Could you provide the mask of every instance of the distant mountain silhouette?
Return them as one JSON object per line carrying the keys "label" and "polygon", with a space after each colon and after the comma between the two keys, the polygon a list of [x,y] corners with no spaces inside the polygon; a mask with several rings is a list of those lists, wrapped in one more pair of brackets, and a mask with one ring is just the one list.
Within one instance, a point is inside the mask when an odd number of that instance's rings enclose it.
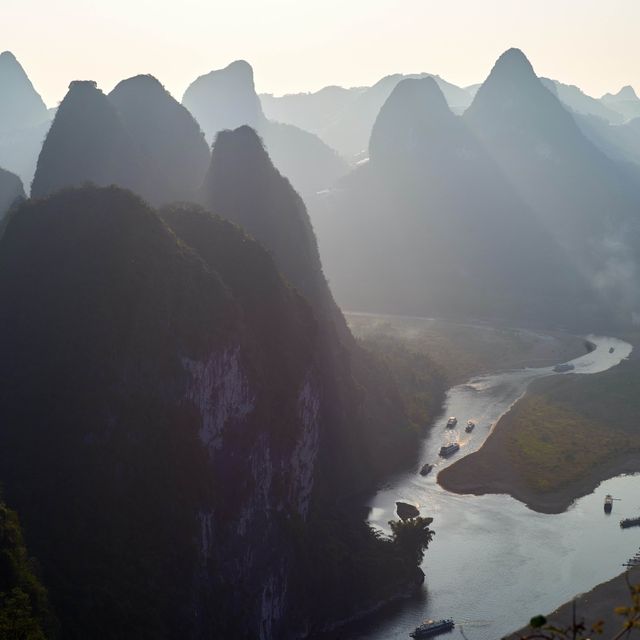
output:
{"label": "distant mountain silhouette", "polygon": [[576,113],[581,115],[594,116],[601,118],[610,123],[622,123],[623,117],[615,110],[610,108],[600,100],[587,95],[577,86],[564,84],[557,81],[546,78],[540,78],[541,82],[566,106]]}
{"label": "distant mountain silhouette", "polygon": [[38,161],[36,173],[32,184],[31,195],[37,197],[46,196],[62,188],[90,183],[100,186],[115,184],[140,191],[139,187],[143,174],[140,157],[116,108],[92,81],[75,81],[70,84],[68,93],[60,104],[50,130],[44,142]]}
{"label": "distant mountain silhouette", "polygon": [[[569,221],[547,219],[537,213],[535,200],[528,197],[503,164],[501,154],[516,147],[509,159],[518,168],[526,163],[515,154],[519,149],[525,158],[545,150],[542,142],[561,142],[563,136],[607,162],[581,135],[570,114],[535,76],[526,58],[519,52],[511,52],[497,64],[497,71],[477,93],[476,101],[462,118],[453,114],[433,79],[405,80],[399,83],[381,110],[371,136],[369,163],[357,169],[325,200],[326,210],[314,217],[325,267],[338,301],[349,309],[469,317],[499,318],[522,323],[579,325],[582,316],[605,321],[609,314],[599,288],[592,283],[600,263],[589,264],[593,248],[587,240],[587,232],[603,231],[602,225],[577,215]],[[474,105],[477,113],[487,113],[484,132],[490,132],[503,145],[494,150],[483,137],[469,128],[467,115]],[[549,216],[567,203],[556,193],[558,207],[549,201]],[[532,191],[541,186],[533,178]],[[549,114],[557,121],[546,124]]]}
{"label": "distant mountain silhouette", "polygon": [[209,148],[197,123],[186,108],[176,101],[153,76],[141,75],[120,82],[107,97],[116,108],[128,135],[140,155],[146,176],[144,188],[138,191],[150,202],[156,204],[192,199],[201,184],[208,167],[210,158]]}
{"label": "distant mountain silhouette", "polygon": [[604,154],[583,135],[572,116],[536,76],[529,62],[521,51],[511,49],[501,56],[463,118],[480,139],[543,226],[550,231],[583,274],[591,280],[618,308],[635,309],[637,298],[635,286],[638,244],[635,219],[640,202],[637,186]]}
{"label": "distant mountain silhouette", "polygon": [[372,129],[369,145],[369,156],[371,161],[377,164],[388,163],[391,171],[395,162],[410,162],[414,168],[416,163],[431,163],[434,169],[449,156],[459,153],[463,147],[469,143],[468,136],[460,120],[451,111],[436,81],[429,77],[421,79],[405,79],[400,81],[382,107]]}
{"label": "distant mountain silhouette", "polygon": [[313,93],[300,93],[277,96],[269,94],[260,94],[260,99],[264,113],[270,120],[294,125],[322,137],[323,130],[331,124],[333,120],[340,117],[342,111],[360,94],[365,91],[366,87],[345,88],[338,86],[329,86]]}
{"label": "distant mountain silhouette", "polygon": [[608,107],[616,111],[627,121],[640,117],[640,100],[632,87],[628,85],[620,90],[617,94],[612,94],[608,93],[601,97],[601,101]]}
{"label": "distant mountain silhouette", "polygon": [[227,129],[234,129],[245,124],[257,129],[261,128],[265,122],[259,99],[255,91],[252,67],[244,59],[233,62],[224,69],[211,71],[192,82],[184,93],[182,103],[196,119],[204,131],[210,144],[214,141],[217,132]]}
{"label": "distant mountain silhouette", "polygon": [[21,65],[10,51],[6,51],[0,54],[0,133],[10,132],[40,124],[48,119],[48,113],[47,108],[40,96],[36,91]]}
{"label": "distant mountain silhouette", "polygon": [[367,149],[373,125],[382,106],[398,83],[405,78],[416,78],[433,77],[443,93],[450,107],[457,112],[462,112],[470,104],[472,97],[467,91],[449,83],[438,76],[423,73],[411,75],[396,74],[384,77],[374,85],[357,94],[320,134],[322,138],[346,157],[356,157]]}
{"label": "distant mountain silhouette", "polygon": [[596,146],[611,159],[619,164],[621,169],[636,173],[640,181],[640,117],[620,124],[611,124],[596,116],[575,115],[575,119],[583,134]]}
{"label": "distant mountain silhouette", "polygon": [[328,187],[346,171],[346,165],[336,152],[311,133],[288,124],[270,122],[264,115],[259,98],[255,91],[252,67],[246,61],[236,61],[224,69],[213,71],[195,80],[187,89],[183,98],[183,103],[199,122],[209,141],[214,141],[218,132],[227,129],[231,130],[246,124],[257,131],[263,139],[274,162],[279,169],[305,197],[312,197],[316,192]]}
{"label": "distant mountain silhouette", "polygon": [[205,180],[202,192],[202,201],[207,207],[242,227],[272,253],[281,273],[310,300],[317,301],[328,291],[323,276],[315,237],[302,200],[289,183],[273,165],[263,144],[256,132],[248,126],[242,126],[233,131],[221,131],[218,135],[213,150],[210,168]]}
{"label": "distant mountain silhouette", "polygon": [[94,82],[73,82],[60,106],[43,146],[32,188],[32,195],[40,197],[62,188],[90,183],[100,186],[113,184],[131,189],[153,204],[164,204],[172,201],[193,199],[209,165],[210,154],[202,132],[190,113],[172,97],[153,76],[137,76],[120,82],[107,97],[100,91]]}
{"label": "distant mountain silhouette", "polygon": [[11,173],[0,168],[0,223],[7,212],[18,199],[26,197],[23,186],[18,176]]}
{"label": "distant mountain silhouette", "polygon": [[637,185],[583,135],[572,116],[544,86],[535,74],[529,62],[520,50],[510,50],[501,56],[463,117],[480,139],[540,222],[551,232],[583,274],[619,309],[634,310],[638,302],[635,286],[638,244],[635,220],[640,201]]}
{"label": "distant mountain silhouette", "polygon": [[19,175],[25,185],[30,185],[35,170],[38,154],[51,119],[51,115],[20,64],[11,52],[6,51],[0,54],[0,166]]}

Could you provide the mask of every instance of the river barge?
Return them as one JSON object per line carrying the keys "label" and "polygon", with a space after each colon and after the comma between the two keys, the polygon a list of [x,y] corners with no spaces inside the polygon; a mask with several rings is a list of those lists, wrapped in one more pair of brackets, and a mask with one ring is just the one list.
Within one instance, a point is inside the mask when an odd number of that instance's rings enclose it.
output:
{"label": "river barge", "polygon": [[415,640],[418,640],[424,638],[429,638],[443,633],[450,632],[456,626],[452,619],[442,619],[444,620],[436,621],[431,620],[426,621],[408,635]]}
{"label": "river barge", "polygon": [[630,518],[624,519],[620,521],[620,527],[624,529],[627,528],[638,526],[640,526],[640,517],[636,517],[634,518]]}
{"label": "river barge", "polygon": [[452,443],[441,447],[439,454],[442,457],[448,457],[454,454],[460,449],[460,445],[457,443]]}
{"label": "river barge", "polygon": [[604,512],[607,513],[611,513],[613,504],[613,498],[611,494],[607,494],[604,501]]}

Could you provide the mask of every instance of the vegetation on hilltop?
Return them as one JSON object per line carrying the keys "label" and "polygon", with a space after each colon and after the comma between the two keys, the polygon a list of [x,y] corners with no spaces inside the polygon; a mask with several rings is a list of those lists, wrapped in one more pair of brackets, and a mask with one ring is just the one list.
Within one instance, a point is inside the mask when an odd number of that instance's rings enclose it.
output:
{"label": "vegetation on hilltop", "polygon": [[49,640],[57,635],[56,622],[51,611],[47,593],[38,576],[38,567],[36,561],[30,557],[26,548],[17,514],[6,506],[5,502],[0,502],[0,638],[8,640]]}
{"label": "vegetation on hilltop", "polygon": [[[42,200],[28,200],[12,211],[0,243],[0,422],[0,466],[7,497],[23,518],[30,548],[42,564],[43,575],[65,638],[154,638],[249,637],[273,609],[265,603],[267,589],[283,610],[272,622],[274,638],[285,626],[291,634],[312,624],[319,629],[414,588],[423,578],[417,564],[429,525],[394,543],[367,526],[364,513],[335,506],[354,484],[337,491],[323,478],[340,476],[360,481],[348,461],[360,458],[364,469],[394,457],[392,434],[407,447],[417,436],[407,420],[384,424],[386,432],[371,430],[371,443],[362,444],[363,432],[339,414],[331,401],[334,384],[351,376],[346,357],[323,360],[320,327],[312,305],[282,279],[270,255],[238,227],[192,204],[165,209],[162,218],[134,194],[115,187],[69,189]],[[355,397],[345,396],[339,410],[356,417],[362,402],[385,408],[400,400],[371,360],[361,362],[380,385],[380,396],[368,402],[362,388],[354,385]],[[219,445],[203,446],[205,416],[218,419],[217,404],[225,405]],[[237,349],[239,362],[209,366],[211,356]],[[191,393],[191,367],[204,367],[197,397]],[[297,501],[309,491],[308,516]],[[319,399],[317,426],[313,415],[315,398]],[[313,454],[315,436],[323,453]]]}

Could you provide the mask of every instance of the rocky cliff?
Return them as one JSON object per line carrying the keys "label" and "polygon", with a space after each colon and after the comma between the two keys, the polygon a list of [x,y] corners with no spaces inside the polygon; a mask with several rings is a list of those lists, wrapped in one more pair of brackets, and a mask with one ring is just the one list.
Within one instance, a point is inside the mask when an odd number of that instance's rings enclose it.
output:
{"label": "rocky cliff", "polygon": [[[329,335],[311,304],[283,280],[271,255],[238,227],[190,204],[164,209],[162,219],[139,198],[118,188],[86,187],[23,203],[12,213],[0,243],[0,379],[2,383],[0,463],[7,500],[21,515],[65,638],[292,638],[324,627],[418,582],[421,575],[409,553],[372,533],[359,515],[339,508],[336,477],[350,480],[343,494],[363,480],[343,465],[358,458],[360,431],[352,429],[339,438],[333,401],[337,379],[349,377],[324,355]],[[358,395],[349,409],[344,396],[339,409],[358,416]]]}

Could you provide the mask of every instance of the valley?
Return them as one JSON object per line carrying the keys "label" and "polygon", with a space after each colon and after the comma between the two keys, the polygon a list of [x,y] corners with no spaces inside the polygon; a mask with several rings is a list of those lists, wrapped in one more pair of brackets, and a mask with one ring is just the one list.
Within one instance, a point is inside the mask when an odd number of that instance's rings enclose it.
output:
{"label": "valley", "polygon": [[[572,494],[552,490],[547,497],[552,506],[535,498],[523,505],[530,494],[517,494],[508,481],[490,487],[484,495],[473,495],[486,478],[502,469],[502,461],[494,459],[485,467],[473,469],[466,486],[449,486],[449,479],[458,477],[457,468],[486,453],[514,403],[516,409],[527,397],[527,389],[558,380],[549,361],[546,366],[525,368],[526,357],[533,351],[519,350],[520,368],[476,376],[449,389],[443,413],[426,434],[417,468],[391,478],[369,502],[371,523],[385,531],[394,513],[396,499],[418,505],[422,515],[434,517],[436,535],[423,564],[428,586],[419,594],[377,615],[372,622],[353,626],[346,638],[403,638],[420,619],[452,617],[470,639],[493,640],[512,631],[534,615],[553,610],[563,602],[620,573],[622,563],[638,549],[639,541],[633,531],[619,531],[618,520],[638,509],[636,494],[640,480],[635,476],[619,475],[632,470],[621,465],[600,471],[597,482],[587,473],[588,491],[571,486]],[[587,336],[595,351],[584,353],[584,338],[567,339],[559,353],[573,357],[576,374],[560,374],[567,384],[576,379],[596,385],[600,376],[623,376],[633,346],[617,339]],[[369,317],[365,323],[390,331],[425,325],[435,332],[436,321],[403,318]],[[446,441],[459,441],[462,450],[447,460],[437,457],[440,446]],[[606,492],[620,498],[611,517],[603,515],[602,504]],[[425,460],[436,466],[425,479],[416,472]],[[484,327],[466,328],[471,336],[500,330]],[[451,431],[444,426],[448,415],[458,416],[458,426]],[[470,435],[463,431],[467,418],[478,424]],[[582,356],[568,351],[582,344]],[[543,342],[559,339],[539,336]],[[356,316],[355,323],[361,327],[363,320]],[[458,332],[449,326],[447,332]]]}

